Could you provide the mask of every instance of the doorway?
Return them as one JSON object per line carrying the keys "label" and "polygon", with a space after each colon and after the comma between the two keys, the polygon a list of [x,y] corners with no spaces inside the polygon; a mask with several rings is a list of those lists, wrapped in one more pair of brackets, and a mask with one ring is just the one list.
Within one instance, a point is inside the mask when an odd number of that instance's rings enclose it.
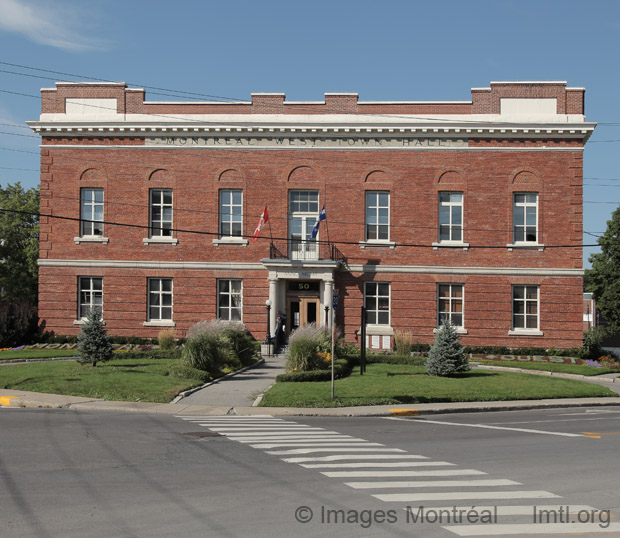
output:
{"label": "doorway", "polygon": [[320,299],[316,297],[299,296],[293,297],[291,296],[287,298],[287,313],[288,323],[286,329],[287,336],[293,330],[311,323],[319,324],[320,320]]}

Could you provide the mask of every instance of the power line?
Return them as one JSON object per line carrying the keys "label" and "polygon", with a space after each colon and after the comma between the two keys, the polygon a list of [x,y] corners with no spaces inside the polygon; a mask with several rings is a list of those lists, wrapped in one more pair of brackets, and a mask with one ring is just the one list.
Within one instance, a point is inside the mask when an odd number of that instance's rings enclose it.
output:
{"label": "power line", "polygon": [[[15,210],[4,209],[0,208],[0,212],[6,212],[16,214],[21,214],[31,216],[41,217],[78,222],[96,223],[111,226],[116,226],[142,229],[145,230],[163,230],[163,228],[146,225],[131,224],[114,221],[97,221],[75,217],[71,217]],[[305,240],[300,240],[306,243],[310,243],[333,245],[352,245],[359,246],[359,241],[339,241],[317,240],[313,241]],[[171,228],[171,232],[203,235],[212,236],[220,236],[219,232],[214,232],[176,228]],[[571,245],[545,245],[544,248],[573,248],[596,247],[600,245],[575,244]],[[431,245],[410,243],[396,243],[394,247],[423,248],[435,248]],[[471,245],[467,248],[490,249],[507,249],[506,245],[495,245],[481,246]],[[258,237],[262,240],[289,242],[292,238],[284,237]],[[236,237],[249,238],[253,238],[253,234],[251,235],[244,234]]]}

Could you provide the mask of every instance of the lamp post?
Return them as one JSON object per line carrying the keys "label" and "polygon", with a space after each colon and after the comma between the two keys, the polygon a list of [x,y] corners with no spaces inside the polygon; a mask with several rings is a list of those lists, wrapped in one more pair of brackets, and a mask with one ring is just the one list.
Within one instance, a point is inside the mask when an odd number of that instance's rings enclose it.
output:
{"label": "lamp post", "polygon": [[270,324],[270,312],[272,304],[271,300],[267,299],[265,305],[266,303],[267,313],[267,329],[266,340],[265,342],[268,346],[268,355],[271,356],[271,345]]}
{"label": "lamp post", "polygon": [[329,327],[329,306],[327,305],[326,304],[324,308],[325,310],[325,327]]}

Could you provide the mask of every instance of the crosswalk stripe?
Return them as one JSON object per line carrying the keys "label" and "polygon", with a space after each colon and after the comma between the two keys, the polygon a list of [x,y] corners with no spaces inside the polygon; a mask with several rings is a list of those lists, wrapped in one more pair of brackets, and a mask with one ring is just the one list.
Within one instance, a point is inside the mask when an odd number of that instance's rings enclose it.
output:
{"label": "crosswalk stripe", "polygon": [[396,471],[347,471],[325,472],[321,472],[323,475],[334,478],[360,478],[405,477],[422,477],[445,476],[485,475],[488,473],[472,469],[456,469],[452,470],[434,470],[412,471],[406,471],[402,470]]}
{"label": "crosswalk stripe", "polygon": [[490,512],[498,516],[518,516],[520,515],[533,516],[535,510],[538,512],[551,510],[559,513],[560,510],[564,510],[564,515],[575,515],[581,511],[592,511],[596,508],[586,505],[502,505],[489,505],[485,506],[481,505],[453,506],[445,506],[433,507],[424,505],[422,506],[409,506],[402,509],[406,511],[415,513],[419,509],[423,509],[425,513],[429,513],[438,514],[442,513],[453,514],[464,514],[473,509],[479,514],[483,512]]}
{"label": "crosswalk stripe", "polygon": [[244,443],[266,442],[271,441],[275,442],[282,441],[340,441],[338,440],[347,441],[368,442],[363,439],[346,436],[318,436],[314,437],[306,436],[298,436],[266,437],[236,437],[226,436],[229,438],[236,441]]}
{"label": "crosswalk stripe", "polygon": [[[397,468],[420,467],[451,466],[455,466],[455,464],[442,461],[406,461],[402,462],[366,462],[344,463],[329,463],[309,464],[296,462],[305,468],[316,469],[326,469],[333,468],[337,469],[346,468]],[[302,460],[313,460],[319,458],[296,458]],[[350,457],[348,459],[355,459]]]}
{"label": "crosswalk stripe", "polygon": [[242,438],[251,437],[269,437],[292,436],[303,436],[307,437],[314,436],[336,436],[349,437],[351,436],[346,436],[337,432],[325,431],[309,431],[306,430],[302,431],[293,431],[271,432],[251,432],[253,433],[239,432],[227,433],[226,435],[231,438],[244,437]]}
{"label": "crosswalk stripe", "polygon": [[405,452],[405,450],[393,448],[360,448],[349,447],[345,448],[324,448],[302,449],[298,449],[278,451],[271,451],[266,453],[273,455],[283,455],[306,454],[322,452],[346,452],[350,451],[363,452]]}
{"label": "crosswalk stripe", "polygon": [[[391,460],[395,459],[402,460],[408,460],[412,459],[419,460],[428,460],[428,457],[419,455],[403,454],[393,455],[395,454],[349,454],[343,455],[340,454],[336,455],[313,457],[283,458],[283,461],[290,463],[323,462],[327,462],[351,460]],[[454,465],[456,464],[445,462],[440,462],[436,465]]]}
{"label": "crosswalk stripe", "polygon": [[387,489],[400,488],[441,487],[468,487],[491,486],[499,486],[522,485],[521,483],[512,480],[504,479],[479,479],[474,480],[448,480],[426,481],[399,481],[377,482],[349,482],[344,484],[355,489]]}
{"label": "crosswalk stripe", "polygon": [[370,443],[366,441],[352,441],[348,442],[301,442],[279,443],[274,443],[250,445],[254,448],[261,449],[268,449],[284,447],[347,447],[347,446],[356,448],[359,447],[379,447],[386,446],[379,443]]}
{"label": "crosswalk stripe", "polygon": [[232,426],[220,427],[212,427],[208,428],[215,431],[230,432],[248,432],[255,431],[253,432],[272,431],[292,431],[296,430],[303,431],[326,431],[321,428],[313,428],[309,426],[296,425],[264,426],[266,427],[258,426],[244,427],[236,427]]}
{"label": "crosswalk stripe", "polygon": [[620,532],[620,523],[606,523],[604,527],[602,523],[539,523],[517,524],[496,524],[445,526],[443,528],[461,536],[475,536],[541,534],[561,534],[565,536],[576,533],[605,533],[607,534]]}
{"label": "crosswalk stripe", "polygon": [[388,502],[413,502],[451,500],[478,499],[521,499],[544,498],[561,498],[561,496],[545,491],[454,491],[456,492],[426,493],[413,494],[409,493],[395,494],[377,494],[372,496],[376,498]]}

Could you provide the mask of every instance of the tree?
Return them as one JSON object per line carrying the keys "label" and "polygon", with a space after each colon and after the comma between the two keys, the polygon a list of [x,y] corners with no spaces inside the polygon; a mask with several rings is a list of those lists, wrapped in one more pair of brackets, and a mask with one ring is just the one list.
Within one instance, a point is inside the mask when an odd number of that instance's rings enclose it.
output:
{"label": "tree", "polygon": [[78,362],[85,364],[89,363],[96,367],[97,362],[104,362],[112,359],[112,352],[113,348],[108,335],[104,328],[100,310],[97,308],[91,308],[86,321],[82,326],[81,331],[77,338],[78,349],[79,357]]}
{"label": "tree", "polygon": [[7,302],[20,302],[25,300],[36,306],[38,281],[38,268],[37,263],[39,252],[39,192],[38,187],[24,190],[19,182],[0,189],[0,299]]}
{"label": "tree", "polygon": [[587,291],[592,292],[597,304],[597,308],[608,324],[610,331],[615,332],[620,332],[620,206],[612,214],[612,218],[607,223],[607,229],[604,235],[599,238],[598,242],[602,252],[593,254],[589,258],[593,268],[586,271],[585,285]]}
{"label": "tree", "polygon": [[455,374],[469,371],[471,367],[460,343],[458,334],[455,327],[449,322],[440,327],[436,334],[435,342],[430,348],[426,364],[426,370],[428,374],[445,377]]}

